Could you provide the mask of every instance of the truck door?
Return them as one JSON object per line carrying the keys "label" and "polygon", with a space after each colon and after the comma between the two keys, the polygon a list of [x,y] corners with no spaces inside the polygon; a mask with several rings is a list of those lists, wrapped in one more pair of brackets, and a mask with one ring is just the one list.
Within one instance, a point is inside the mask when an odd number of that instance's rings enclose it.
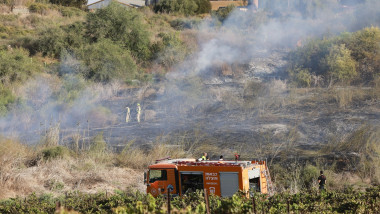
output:
{"label": "truck door", "polygon": [[182,195],[188,193],[195,192],[197,189],[202,190],[204,189],[203,174],[203,172],[180,172],[181,186],[181,193]]}
{"label": "truck door", "polygon": [[148,175],[148,184],[147,193],[151,193],[152,195],[156,197],[160,194],[165,194],[167,193],[167,189],[168,187],[173,189],[172,194],[176,194],[177,192],[175,174],[175,169],[150,169]]}
{"label": "truck door", "polygon": [[232,172],[221,172],[219,173],[220,177],[220,182],[221,196],[224,197],[229,197],[234,195],[239,189],[239,180],[238,173]]}

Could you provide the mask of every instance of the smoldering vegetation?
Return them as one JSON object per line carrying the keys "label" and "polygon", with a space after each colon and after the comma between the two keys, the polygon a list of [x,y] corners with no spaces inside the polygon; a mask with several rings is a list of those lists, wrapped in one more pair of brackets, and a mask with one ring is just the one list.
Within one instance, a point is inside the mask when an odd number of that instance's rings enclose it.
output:
{"label": "smoldering vegetation", "polygon": [[[346,93],[353,93],[354,89],[317,89],[323,92],[301,92],[290,83],[287,71],[288,52],[307,43],[309,39],[337,35],[343,32],[351,32],[370,26],[377,26],[379,17],[378,2],[372,0],[357,4],[339,3],[333,1],[324,1],[322,6],[301,10],[299,5],[270,8],[267,4],[262,10],[244,12],[235,9],[220,27],[216,27],[217,20],[209,19],[200,24],[198,30],[198,51],[189,55],[185,61],[173,66],[167,75],[156,74],[155,82],[149,82],[138,88],[126,87],[116,82],[105,85],[98,83],[89,83],[77,72],[82,68],[75,55],[68,54],[63,56],[59,70],[60,76],[59,80],[54,76],[37,77],[18,89],[18,93],[22,98],[2,120],[1,124],[3,136],[15,136],[27,143],[38,143],[54,127],[58,128],[57,137],[59,144],[68,143],[73,139],[69,135],[80,134],[85,142],[102,130],[108,142],[115,145],[133,139],[140,143],[152,143],[157,136],[190,132],[200,129],[223,145],[232,145],[244,143],[256,145],[255,136],[260,136],[262,131],[272,131],[289,136],[291,129],[297,129],[297,142],[309,144],[329,142],[329,136],[339,130],[343,130],[342,135],[349,133],[364,124],[377,125],[378,113],[368,110],[356,109],[364,121],[349,123],[343,121],[352,120],[352,115],[343,115],[334,120],[328,116],[331,110],[326,106],[322,106],[308,113],[315,116],[305,116],[309,105],[301,104],[299,100],[316,99],[314,93],[324,93],[336,102],[342,102]],[[141,124],[136,122],[136,103],[141,103],[143,107]],[[132,110],[131,123],[126,123],[126,106]],[[363,89],[363,93],[372,93],[373,89]],[[325,129],[325,123],[337,128]],[[371,109],[375,106],[371,104],[363,107]],[[376,96],[369,100],[378,100]],[[320,104],[326,101],[315,101]],[[349,98],[352,102],[354,94]]]}

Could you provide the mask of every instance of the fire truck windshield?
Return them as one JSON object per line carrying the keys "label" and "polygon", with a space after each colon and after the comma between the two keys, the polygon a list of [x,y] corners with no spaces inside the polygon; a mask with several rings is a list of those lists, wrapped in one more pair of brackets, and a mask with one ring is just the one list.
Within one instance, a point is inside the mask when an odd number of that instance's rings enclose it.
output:
{"label": "fire truck windshield", "polygon": [[158,180],[167,180],[167,171],[165,170],[150,170],[149,173],[149,183],[152,183]]}

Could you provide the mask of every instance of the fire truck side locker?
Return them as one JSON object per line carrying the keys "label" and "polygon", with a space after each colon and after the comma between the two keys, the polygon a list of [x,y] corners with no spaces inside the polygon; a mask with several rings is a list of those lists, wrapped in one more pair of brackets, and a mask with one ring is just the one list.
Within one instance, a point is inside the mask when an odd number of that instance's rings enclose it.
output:
{"label": "fire truck side locker", "polygon": [[237,172],[219,172],[220,184],[221,196],[224,197],[230,197],[234,195],[239,189],[239,173]]}

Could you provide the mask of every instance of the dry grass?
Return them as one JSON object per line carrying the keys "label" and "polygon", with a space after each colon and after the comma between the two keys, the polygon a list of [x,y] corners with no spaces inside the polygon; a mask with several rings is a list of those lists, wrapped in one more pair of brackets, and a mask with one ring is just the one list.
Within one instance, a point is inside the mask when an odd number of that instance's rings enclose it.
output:
{"label": "dry grass", "polygon": [[189,155],[179,146],[162,143],[155,143],[149,151],[145,151],[140,148],[131,148],[131,144],[127,145],[120,154],[116,155],[116,166],[127,166],[131,168],[138,169],[146,169],[147,166],[154,163],[155,160],[167,157],[174,158],[179,158],[188,157]]}
{"label": "dry grass", "polygon": [[99,135],[90,142],[89,148],[79,148],[76,146],[71,150],[64,147],[65,154],[57,155],[50,153],[51,157],[45,157],[47,150],[57,151],[55,146],[50,143],[34,147],[26,146],[14,140],[4,139],[0,141],[0,198],[6,198],[20,196],[25,196],[35,192],[39,194],[50,193],[54,195],[58,195],[77,190],[86,193],[107,192],[111,193],[117,190],[124,190],[129,189],[145,191],[142,173],[145,168],[156,160],[164,157],[181,158],[190,156],[183,148],[190,148],[181,141],[176,145],[167,143],[167,139],[162,138],[157,140],[149,151],[136,147],[132,147],[133,142],[130,142],[121,153],[114,153],[107,149],[101,135]]}
{"label": "dry grass", "polygon": [[[352,157],[346,160],[345,170],[353,173],[361,179],[360,182],[376,184],[380,184],[380,126],[371,126],[367,125],[358,129],[350,134],[351,135],[344,136],[339,139],[333,140],[328,144],[321,150],[321,154],[330,154],[334,155],[336,153],[351,155]],[[331,168],[335,168],[334,166]]]}
{"label": "dry grass", "polygon": [[334,88],[330,90],[331,95],[340,108],[345,108],[349,106],[353,103],[354,100],[361,100],[364,98],[365,94],[366,93],[364,89],[360,88],[346,87],[344,88]]}
{"label": "dry grass", "polygon": [[130,188],[137,190],[144,191],[142,171],[123,167],[115,167],[113,164],[116,154],[108,152],[104,152],[100,155],[99,153],[83,152],[79,155],[72,153],[64,156],[46,160],[41,159],[41,152],[47,147],[32,147],[26,146],[14,140],[8,139],[2,139],[0,142],[0,198],[5,198],[28,195],[34,192],[39,193],[51,193],[55,195],[63,194],[66,192],[77,190],[83,192],[94,193],[104,191],[112,193],[115,189],[123,190]]}
{"label": "dry grass", "polygon": [[362,191],[369,187],[371,182],[369,178],[364,179],[357,175],[358,174],[347,172],[335,173],[334,171],[330,170],[325,170],[324,173],[326,175],[327,179],[327,184],[326,182],[327,189],[332,190],[342,191],[348,188],[351,188]]}
{"label": "dry grass", "polygon": [[4,198],[29,195],[34,192],[39,194],[46,193],[51,193],[55,195],[59,195],[68,192],[77,190],[82,192],[93,193],[106,191],[111,193],[115,190],[124,190],[127,188],[132,188],[136,190],[144,191],[141,171],[124,168],[101,165],[90,159],[86,159],[82,160],[78,159],[58,159],[43,163],[38,166],[27,168],[20,170],[14,169],[7,173],[6,176],[7,180],[1,183],[0,198]]}

